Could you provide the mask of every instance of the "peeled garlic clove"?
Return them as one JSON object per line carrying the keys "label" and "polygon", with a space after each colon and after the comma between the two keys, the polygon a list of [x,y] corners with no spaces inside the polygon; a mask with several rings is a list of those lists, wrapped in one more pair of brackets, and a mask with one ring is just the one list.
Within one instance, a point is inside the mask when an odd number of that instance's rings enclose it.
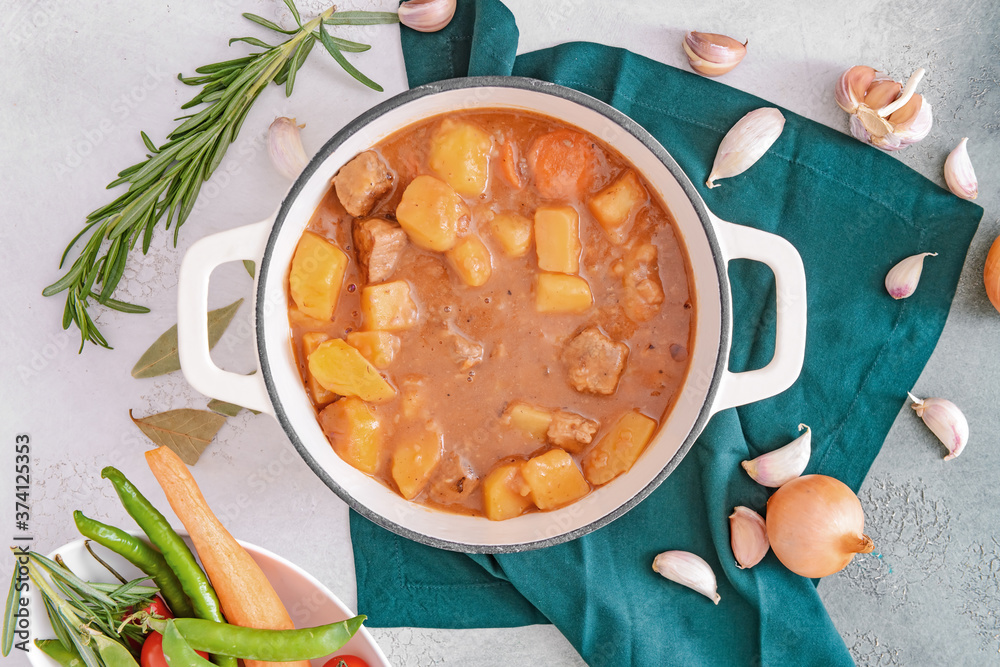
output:
{"label": "peeled garlic clove", "polygon": [[769,543],[764,519],[756,512],[744,506],[737,506],[729,517],[731,532],[731,546],[738,565],[742,569],[748,569],[759,563],[767,553],[769,549]]}
{"label": "peeled garlic clove", "polygon": [[762,455],[752,460],[743,461],[741,465],[754,480],[764,486],[776,488],[800,476],[807,466],[811,453],[811,430],[806,424],[799,424],[799,431],[806,430],[803,434],[785,446]]}
{"label": "peeled garlic clove", "polygon": [[738,121],[725,135],[720,145],[710,174],[706,184],[710,188],[716,187],[715,180],[734,176],[742,173],[760,159],[781,134],[785,120],[777,108],[761,108],[750,112]]}
{"label": "peeled garlic clove", "polygon": [[946,160],[944,168],[944,176],[949,189],[955,195],[964,199],[973,200],[978,196],[978,182],[967,149],[968,137],[961,140],[956,148],[951,152]]}
{"label": "peeled garlic clove", "polygon": [[452,19],[456,10],[457,0],[409,0],[398,7],[398,16],[401,23],[412,29],[422,32],[435,32],[444,28]]}
{"label": "peeled garlic clove", "polygon": [[653,570],[670,580],[690,588],[711,599],[717,605],[721,598],[717,592],[717,581],[711,566],[697,555],[683,551],[667,551],[656,556],[652,565]]}
{"label": "peeled garlic clove", "polygon": [[730,37],[721,34],[694,32],[687,32],[683,46],[688,57],[690,66],[697,72],[707,76],[719,76],[735,68],[747,54],[746,45]]}
{"label": "peeled garlic clove", "polygon": [[892,299],[902,299],[911,296],[917,288],[921,276],[924,257],[929,256],[937,256],[937,253],[926,252],[908,257],[897,264],[889,271],[885,279],[885,286]]}
{"label": "peeled garlic clove", "polygon": [[936,398],[920,399],[908,392],[908,396],[912,402],[911,406],[928,427],[950,452],[944,457],[945,461],[957,458],[963,451],[967,443],[969,435],[969,426],[966,418],[959,408],[952,402],[946,399]]}
{"label": "peeled garlic clove", "polygon": [[835,90],[835,96],[838,106],[846,112],[852,114],[857,110],[859,104],[863,101],[866,91],[876,77],[876,69],[865,66],[857,66],[847,69],[839,78]]}
{"label": "peeled garlic clove", "polygon": [[296,179],[307,163],[308,159],[302,145],[298,126],[293,118],[279,117],[273,121],[268,130],[268,153],[275,168],[284,176],[290,180]]}

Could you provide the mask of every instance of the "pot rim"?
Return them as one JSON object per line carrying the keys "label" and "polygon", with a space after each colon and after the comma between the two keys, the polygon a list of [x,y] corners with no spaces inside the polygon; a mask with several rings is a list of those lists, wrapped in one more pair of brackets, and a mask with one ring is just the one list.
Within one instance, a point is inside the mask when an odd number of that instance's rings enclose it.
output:
{"label": "pot rim", "polygon": [[[525,77],[499,76],[480,76],[442,80],[407,90],[367,110],[342,128],[317,151],[287,192],[276,214],[258,269],[255,310],[256,345],[262,377],[276,417],[298,453],[314,473],[352,509],[376,524],[401,536],[432,547],[469,553],[513,553],[552,546],[575,539],[611,523],[647,498],[673,471],[687,454],[713,414],[713,405],[727,365],[730,345],[731,298],[726,262],[707,206],[689,178],[669,153],[649,132],[630,117],[606,103],[580,91],[553,83]],[[264,334],[265,292],[273,250],[292,204],[325,160],[349,138],[363,129],[372,121],[401,106],[423,97],[440,93],[474,88],[515,88],[556,96],[574,102],[611,120],[643,144],[670,172],[691,202],[709,244],[718,277],[721,325],[716,360],[704,402],[686,437],[669,461],[649,483],[612,511],[579,528],[550,537],[518,543],[496,545],[463,543],[430,536],[392,521],[358,501],[327,472],[312,456],[299,437],[285,410],[273,378]]]}

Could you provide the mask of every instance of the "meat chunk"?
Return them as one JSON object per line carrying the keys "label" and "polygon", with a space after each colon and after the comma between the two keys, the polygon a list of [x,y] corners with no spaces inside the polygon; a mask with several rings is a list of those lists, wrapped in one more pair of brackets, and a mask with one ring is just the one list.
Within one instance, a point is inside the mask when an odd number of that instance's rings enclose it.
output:
{"label": "meat chunk", "polygon": [[340,202],[351,216],[361,217],[369,214],[379,199],[392,189],[393,175],[374,151],[365,151],[344,165],[334,177],[333,182]]}
{"label": "meat chunk", "polygon": [[451,356],[460,366],[462,371],[468,370],[481,362],[483,358],[484,349],[482,345],[466,337],[461,333],[454,330],[449,327],[445,333],[445,338],[451,347]]}
{"label": "meat chunk", "polygon": [[380,218],[371,218],[362,220],[355,220],[353,226],[353,237],[358,259],[368,283],[379,283],[388,280],[394,272],[400,257],[408,244],[407,234],[399,226]]}
{"label": "meat chunk", "polygon": [[600,426],[599,422],[585,418],[581,415],[572,412],[561,410],[554,411],[545,436],[549,442],[569,452],[574,453],[581,451],[583,447],[591,443]]}
{"label": "meat chunk", "polygon": [[431,500],[442,505],[449,505],[460,504],[471,495],[478,485],[479,480],[469,465],[461,460],[459,456],[453,452],[445,455],[433,475],[428,489],[428,493]]}
{"label": "meat chunk", "polygon": [[562,354],[562,358],[568,369],[568,381],[578,391],[606,395],[610,395],[615,392],[620,378],[625,369],[629,349],[625,344],[612,340],[595,327],[589,327],[582,331],[569,341]]}

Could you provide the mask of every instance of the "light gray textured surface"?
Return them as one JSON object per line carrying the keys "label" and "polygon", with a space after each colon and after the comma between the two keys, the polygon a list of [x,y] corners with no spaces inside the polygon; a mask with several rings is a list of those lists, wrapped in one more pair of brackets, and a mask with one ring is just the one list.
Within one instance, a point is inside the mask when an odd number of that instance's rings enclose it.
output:
{"label": "light gray textured surface", "polygon": [[[154,308],[146,317],[103,313],[98,319],[116,351],[87,350],[78,357],[74,336],[59,331],[63,300],[40,298],[40,289],[57,277],[56,257],[88,212],[109,200],[103,185],[141,156],[140,129],[160,142],[192,90],[176,82],[175,73],[243,53],[240,46],[225,48],[228,37],[261,33],[238,16],[244,10],[287,21],[287,12],[278,0],[185,0],[153,5],[110,0],[101,3],[1,0],[0,5],[0,183],[5,213],[0,232],[0,270],[6,303],[0,313],[0,404],[3,516],[0,535],[9,535],[13,435],[28,432],[33,442],[32,530],[37,549],[48,550],[73,538],[72,509],[85,509],[98,518],[124,524],[126,518],[98,471],[114,463],[145,489],[157,489],[139,454],[146,444],[127,418],[177,407],[202,407],[205,401],[176,374],[152,380],[132,380],[128,371],[145,347],[175,320],[176,270],[185,248],[201,236],[265,218],[288,186],[269,166],[261,139],[276,114],[298,117],[307,151],[314,150],[350,118],[406,86],[396,27],[349,28],[340,33],[374,43],[373,50],[352,60],[387,88],[383,96],[357,86],[316,50],[288,100],[274,87],[261,98],[213,182],[208,184],[175,249],[158,233],[149,256],[131,258],[122,294]],[[852,64],[871,64],[900,79],[921,65],[929,71],[920,89],[933,104],[936,122],[929,139],[898,154],[899,159],[941,185],[944,157],[966,135],[987,211],[970,252],[947,327],[915,391],[953,399],[969,417],[973,437],[963,457],[944,464],[940,445],[905,405],[861,493],[870,531],[884,558],[865,557],[820,585],[821,594],[859,665],[988,665],[1000,662],[1000,487],[996,484],[1000,356],[996,354],[1000,317],[983,294],[982,267],[989,245],[1000,231],[996,181],[1000,168],[1000,9],[997,2],[870,1],[862,12],[845,1],[830,1],[794,12],[786,2],[672,3],[508,0],[521,28],[522,52],[578,38],[622,46],[675,66],[687,65],[679,44],[684,30],[697,29],[749,39],[749,57],[722,81],[846,132],[847,118],[833,102],[832,85],[841,71]],[[352,605],[356,599],[345,507],[299,460],[275,420],[243,414],[229,421],[195,470],[207,497],[235,535],[275,551],[308,569]],[[542,626],[510,630],[381,629],[373,633],[397,665],[580,664],[579,657],[555,629]],[[234,371],[254,368],[246,305],[214,356]],[[217,271],[210,300],[214,307],[250,295],[250,281],[238,265]],[[352,0],[344,8],[389,8],[393,0]],[[306,0],[299,5],[309,15],[326,3]],[[4,558],[0,576],[9,576],[10,562]],[[158,506],[166,505],[160,493],[149,493]]]}

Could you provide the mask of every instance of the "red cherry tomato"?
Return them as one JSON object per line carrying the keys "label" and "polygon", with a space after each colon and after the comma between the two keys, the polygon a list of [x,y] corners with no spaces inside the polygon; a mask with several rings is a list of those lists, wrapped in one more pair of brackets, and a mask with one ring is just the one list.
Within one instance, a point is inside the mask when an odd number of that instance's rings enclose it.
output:
{"label": "red cherry tomato", "polygon": [[[140,657],[140,667],[169,667],[162,649],[162,634],[155,632],[150,632],[143,644]],[[209,654],[199,651],[199,655],[207,660]]]}
{"label": "red cherry tomato", "polygon": [[[359,657],[351,655],[339,655],[332,658],[325,663],[324,667],[369,667],[368,663]],[[146,667],[144,664],[142,667]]]}
{"label": "red cherry tomato", "polygon": [[163,600],[157,595],[144,610],[146,613],[168,619],[175,618]]}

